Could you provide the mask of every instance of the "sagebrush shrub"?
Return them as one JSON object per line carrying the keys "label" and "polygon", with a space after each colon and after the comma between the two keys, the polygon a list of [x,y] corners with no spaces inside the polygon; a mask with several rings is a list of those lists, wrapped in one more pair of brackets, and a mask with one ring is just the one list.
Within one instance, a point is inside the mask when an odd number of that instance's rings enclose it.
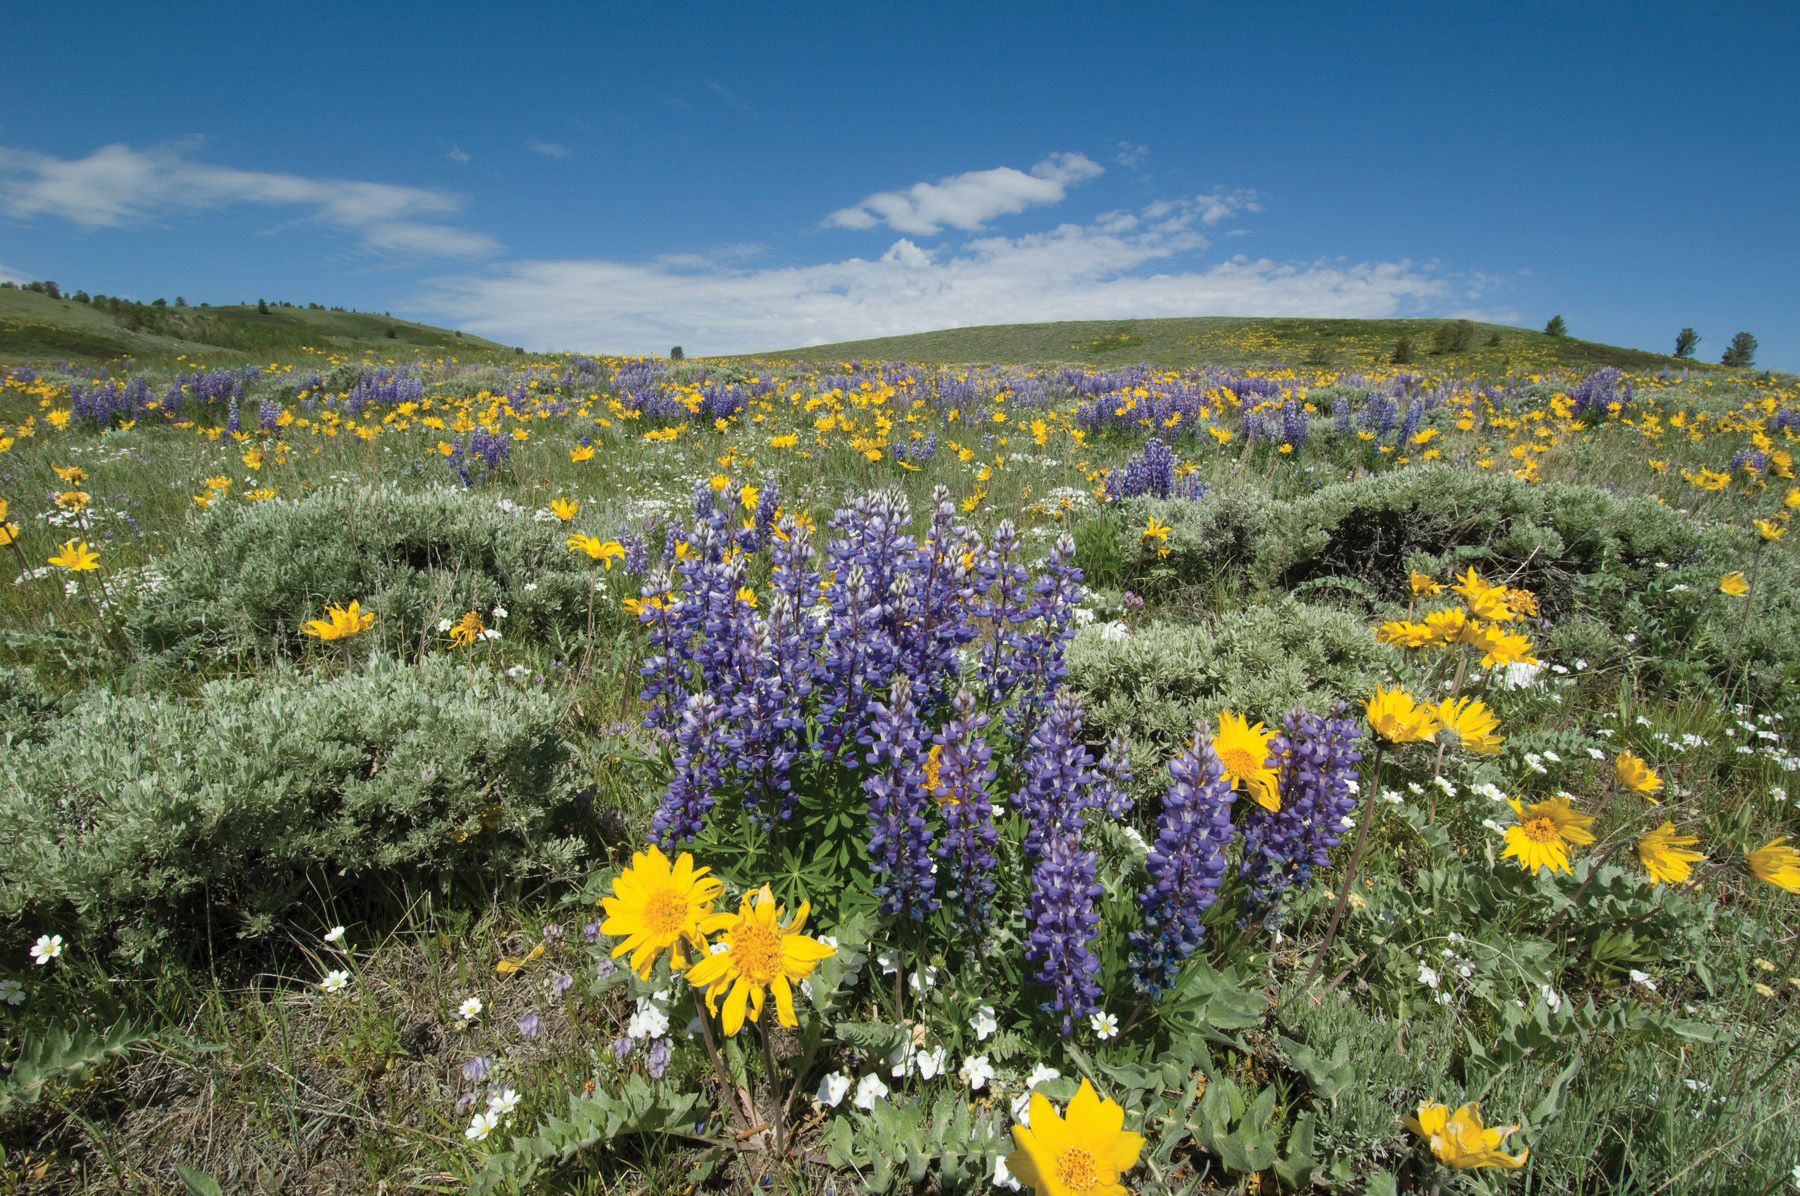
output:
{"label": "sagebrush shrub", "polygon": [[0,837],[10,845],[0,860],[0,912],[72,915],[85,935],[114,937],[133,956],[203,929],[207,920],[249,936],[268,932],[295,904],[407,878],[444,881],[573,865],[579,852],[581,826],[558,726],[561,706],[549,696],[440,656],[412,665],[377,654],[338,673],[296,672],[207,683],[193,700],[88,691],[48,727],[42,743],[17,743],[0,764]]}
{"label": "sagebrush shrub", "polygon": [[[390,486],[367,488],[334,486],[297,501],[219,504],[201,516],[179,547],[154,563],[165,582],[145,597],[125,628],[128,636],[146,653],[165,655],[173,661],[301,652],[314,644],[302,634],[305,622],[353,599],[378,616],[365,638],[396,654],[433,642],[438,621],[475,609],[486,618],[497,603],[508,611],[503,634],[512,638],[570,645],[586,632],[593,582],[604,574],[585,556],[567,552],[563,527],[534,521],[528,512],[441,486],[412,494]],[[622,620],[617,598],[593,602],[596,621],[609,626]]]}

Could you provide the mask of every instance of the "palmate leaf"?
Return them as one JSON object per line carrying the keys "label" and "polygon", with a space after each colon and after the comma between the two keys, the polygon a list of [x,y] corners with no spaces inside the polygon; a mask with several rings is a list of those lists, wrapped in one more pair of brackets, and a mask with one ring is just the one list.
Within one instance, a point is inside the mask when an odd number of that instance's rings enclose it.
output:
{"label": "palmate leaf", "polygon": [[545,1116],[534,1135],[514,1137],[510,1149],[489,1155],[483,1170],[471,1180],[470,1196],[509,1191],[520,1192],[534,1190],[533,1181],[544,1167],[562,1163],[588,1148],[625,1135],[660,1131],[697,1132],[692,1122],[694,1107],[699,1099],[697,1094],[680,1092],[661,1084],[654,1084],[632,1074],[617,1095],[598,1091],[591,1097],[571,1096],[567,1116]]}
{"label": "palmate leaf", "polygon": [[77,1075],[127,1051],[133,1046],[151,1040],[153,1035],[138,1030],[124,1017],[103,1033],[80,1027],[73,1028],[53,1027],[41,1034],[27,1030],[22,1036],[20,1052],[9,1073],[0,1080],[0,1112],[14,1105],[33,1105],[38,1101],[46,1084],[52,1080]]}

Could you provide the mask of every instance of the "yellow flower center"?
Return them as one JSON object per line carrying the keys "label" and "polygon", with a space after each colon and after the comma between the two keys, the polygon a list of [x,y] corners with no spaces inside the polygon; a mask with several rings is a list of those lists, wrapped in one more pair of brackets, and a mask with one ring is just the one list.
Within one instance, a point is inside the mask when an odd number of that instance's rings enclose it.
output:
{"label": "yellow flower center", "polygon": [[1094,1154],[1080,1147],[1071,1147],[1063,1152],[1055,1162],[1055,1172],[1062,1186],[1071,1191],[1080,1192],[1101,1186],[1101,1179]]}
{"label": "yellow flower center", "polygon": [[1548,817],[1537,817],[1527,821],[1523,828],[1527,837],[1536,843],[1549,843],[1559,841],[1561,837],[1556,823]]}
{"label": "yellow flower center", "polygon": [[782,971],[781,937],[773,928],[756,923],[741,924],[731,935],[731,961],[746,978],[756,985],[769,985]]}
{"label": "yellow flower center", "polygon": [[676,935],[687,920],[689,912],[688,903],[683,894],[673,887],[668,887],[656,891],[649,896],[643,907],[643,920],[646,927],[656,935]]}
{"label": "yellow flower center", "polygon": [[1255,756],[1250,750],[1242,746],[1232,745],[1219,753],[1222,766],[1227,776],[1234,780],[1247,780],[1262,768],[1264,760]]}

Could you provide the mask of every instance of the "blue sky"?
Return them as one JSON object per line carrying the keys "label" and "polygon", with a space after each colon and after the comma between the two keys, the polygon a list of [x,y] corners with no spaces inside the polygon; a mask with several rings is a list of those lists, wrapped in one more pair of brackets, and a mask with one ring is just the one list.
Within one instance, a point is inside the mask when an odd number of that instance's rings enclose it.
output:
{"label": "blue sky", "polygon": [[146,299],[319,301],[441,323],[535,349],[722,354],[988,322],[1174,315],[1465,315],[1538,328],[1559,312],[1576,336],[1667,352],[1688,324],[1712,361],[1740,329],[1759,337],[1758,365],[1800,371],[1800,70],[1800,8],[1786,4],[1158,4],[679,5],[126,4],[19,6],[6,19],[13,54],[0,78],[0,275]]}

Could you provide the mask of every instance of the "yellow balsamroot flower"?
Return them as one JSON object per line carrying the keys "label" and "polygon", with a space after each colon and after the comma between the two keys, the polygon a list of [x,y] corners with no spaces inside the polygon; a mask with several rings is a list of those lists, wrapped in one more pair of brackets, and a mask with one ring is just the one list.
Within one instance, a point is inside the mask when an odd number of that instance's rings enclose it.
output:
{"label": "yellow balsamroot flower", "polygon": [[1771,841],[1763,847],[1747,854],[1746,860],[1751,873],[1760,880],[1795,894],[1800,894],[1800,851],[1786,846],[1788,837],[1784,836]]}
{"label": "yellow balsamroot flower", "polygon": [[1536,596],[1530,591],[1518,588],[1510,588],[1506,590],[1508,607],[1516,614],[1522,616],[1537,617],[1540,612]]}
{"label": "yellow balsamroot flower", "polygon": [[63,467],[52,465],[53,471],[66,482],[77,485],[85,481],[88,475],[85,470],[79,467]]}
{"label": "yellow balsamroot flower", "polygon": [[1440,727],[1436,712],[1430,706],[1417,704],[1411,695],[1401,690],[1386,691],[1378,686],[1366,705],[1366,716],[1376,734],[1394,744],[1425,741],[1432,738]]}
{"label": "yellow balsamroot flower", "polygon": [[596,453],[593,445],[583,445],[569,451],[569,456],[572,463],[579,463],[592,459]]}
{"label": "yellow balsamroot flower", "polygon": [[1754,525],[1762,540],[1766,542],[1774,542],[1779,540],[1786,534],[1786,526],[1778,519],[1759,519],[1754,521]]}
{"label": "yellow balsamroot flower", "polygon": [[7,500],[0,500],[0,548],[15,542],[19,530],[17,524],[6,521],[8,506]]}
{"label": "yellow balsamroot flower", "polygon": [[1417,1116],[1404,1119],[1406,1127],[1424,1139],[1439,1162],[1455,1170],[1494,1167],[1512,1170],[1522,1168],[1529,1156],[1529,1149],[1510,1157],[1499,1149],[1504,1138],[1519,1129],[1517,1125],[1491,1128],[1484,1126],[1477,1105],[1463,1105],[1452,1113],[1445,1104],[1421,1103]]}
{"label": "yellow balsamroot flower", "polygon": [[1415,572],[1411,572],[1409,576],[1411,591],[1414,596],[1433,596],[1442,592],[1444,586],[1428,575]]}
{"label": "yellow balsamroot flower", "polygon": [[1277,773],[1270,763],[1269,743],[1274,737],[1274,732],[1265,732],[1262,722],[1251,726],[1244,716],[1221,711],[1219,731],[1212,745],[1234,790],[1242,782],[1259,805],[1272,812],[1280,809]]}
{"label": "yellow balsamroot flower", "polygon": [[233,478],[221,475],[205,478],[202,482],[210,492],[223,493],[229,490],[233,483]]}
{"label": "yellow balsamroot flower", "polygon": [[757,601],[754,589],[750,587],[740,587],[736,594],[736,599],[753,610],[757,608]]}
{"label": "yellow balsamroot flower", "polygon": [[375,612],[361,610],[357,601],[353,599],[346,607],[328,606],[326,619],[309,621],[303,630],[303,634],[313,636],[323,641],[328,641],[352,638],[373,626]]}
{"label": "yellow balsamroot flower", "polygon": [[1426,615],[1423,621],[1429,633],[1430,642],[1443,646],[1457,642],[1464,637],[1469,626],[1469,621],[1464,611],[1452,608],[1447,610],[1431,612]]}
{"label": "yellow balsamroot flower", "polygon": [[566,523],[575,518],[580,509],[580,502],[573,500],[559,498],[552,500],[549,504],[550,511],[557,517],[560,522]]}
{"label": "yellow balsamroot flower", "polygon": [[48,559],[49,564],[71,571],[86,571],[98,568],[98,553],[90,549],[86,541],[69,540],[63,544],[57,554]]}
{"label": "yellow balsamroot flower", "polygon": [[1167,544],[1171,528],[1167,525],[1161,524],[1153,514],[1149,519],[1148,524],[1142,533],[1142,540],[1155,540],[1164,545]]}
{"label": "yellow balsamroot flower", "polygon": [[1378,628],[1376,634],[1377,642],[1392,645],[1402,649],[1415,649],[1424,647],[1434,639],[1429,624],[1407,621],[1390,621]]}
{"label": "yellow balsamroot flower", "polygon": [[77,512],[84,510],[89,506],[90,497],[87,493],[77,490],[66,491],[55,494],[55,501],[58,507],[66,511]]}
{"label": "yellow balsamroot flower", "polygon": [[567,538],[566,544],[569,551],[586,553],[591,559],[602,561],[609,572],[615,559],[622,559],[626,554],[625,548],[617,541],[600,542],[597,538],[581,533],[574,533]]}
{"label": "yellow balsamroot flower", "polygon": [[1483,654],[1480,663],[1487,668],[1505,667],[1515,663],[1538,664],[1538,660],[1532,655],[1534,646],[1528,637],[1521,633],[1507,633],[1497,627],[1482,627],[1473,634],[1465,637],[1465,641]]}
{"label": "yellow balsamroot flower", "polygon": [[1505,587],[1488,583],[1479,577],[1471,566],[1452,589],[1462,598],[1472,617],[1492,621],[1510,621],[1517,617],[1509,602],[1509,590]]}
{"label": "yellow balsamroot flower", "polygon": [[1731,596],[1742,596],[1748,592],[1748,583],[1743,573],[1736,571],[1723,574],[1719,584],[1719,592]]}
{"label": "yellow balsamroot flower", "polygon": [[708,946],[700,925],[712,912],[712,904],[724,891],[723,883],[703,867],[696,867],[691,853],[682,853],[673,863],[653,844],[647,851],[634,854],[632,864],[613,881],[612,895],[600,900],[606,916],[600,931],[624,939],[611,951],[614,959],[630,953],[630,966],[640,979],[648,979],[657,956],[669,950],[671,969],[679,972],[687,966],[686,947],[703,956]]}
{"label": "yellow balsamroot flower", "polygon": [[1521,824],[1507,829],[1505,833],[1506,848],[1501,858],[1516,857],[1524,870],[1535,874],[1540,867],[1548,867],[1553,872],[1570,872],[1568,849],[1570,845],[1592,845],[1596,840],[1589,829],[1595,819],[1573,810],[1567,798],[1557,797],[1524,808],[1517,799],[1508,799]]}
{"label": "yellow balsamroot flower", "polygon": [[811,906],[803,900],[789,925],[780,925],[781,910],[767,885],[755,894],[745,894],[739,912],[713,914],[700,920],[700,932],[706,936],[723,930],[725,949],[700,960],[687,975],[690,985],[705,988],[708,1008],[717,1014],[723,997],[722,1026],[727,1037],[737,1034],[747,1016],[758,1023],[768,994],[773,992],[781,1026],[797,1027],[792,1000],[793,983],[810,976],[818,962],[835,954],[835,948],[801,934]]}
{"label": "yellow balsamroot flower", "polygon": [[1445,699],[1435,710],[1443,728],[1455,735],[1463,748],[1478,754],[1491,754],[1499,750],[1505,739],[1496,733],[1498,725],[1497,717],[1478,698]]}
{"label": "yellow balsamroot flower", "polygon": [[1629,789],[1642,795],[1653,802],[1658,800],[1652,795],[1661,790],[1662,782],[1657,773],[1649,767],[1644,760],[1627,751],[1621,751],[1615,759],[1615,772],[1620,783]]}
{"label": "yellow balsamroot flower", "polygon": [[1127,1196],[1128,1189],[1118,1181],[1137,1163],[1144,1143],[1143,1135],[1123,1131],[1124,1109],[1117,1103],[1101,1097],[1085,1077],[1063,1117],[1042,1093],[1032,1092],[1029,1104],[1029,1126],[1014,1125],[1012,1132],[1015,1149],[1005,1160],[1006,1170],[1038,1196]]}
{"label": "yellow balsamroot flower", "polygon": [[1692,863],[1705,859],[1703,853],[1688,850],[1699,842],[1697,836],[1677,834],[1672,822],[1665,821],[1661,826],[1647,833],[1638,840],[1636,848],[1640,860],[1649,874],[1652,884],[1674,883],[1679,884],[1688,880]]}
{"label": "yellow balsamroot flower", "polygon": [[454,625],[447,631],[454,647],[469,647],[482,638],[486,628],[477,611],[470,610]]}
{"label": "yellow balsamroot flower", "polygon": [[1784,499],[1784,505],[1791,510],[1800,511],[1800,488],[1795,488],[1789,490]]}
{"label": "yellow balsamroot flower", "polygon": [[1695,487],[1707,491],[1719,491],[1725,489],[1730,483],[1730,474],[1717,472],[1704,468],[1697,472],[1682,470],[1681,477]]}

